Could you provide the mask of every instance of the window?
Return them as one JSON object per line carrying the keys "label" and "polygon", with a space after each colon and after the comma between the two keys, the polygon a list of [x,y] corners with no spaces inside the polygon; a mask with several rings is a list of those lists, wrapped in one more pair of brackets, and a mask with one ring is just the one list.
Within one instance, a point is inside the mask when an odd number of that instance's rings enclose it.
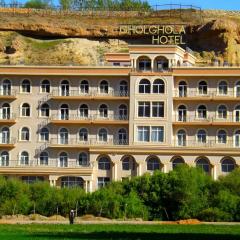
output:
{"label": "window", "polygon": [[118,133],[118,143],[119,145],[123,145],[127,144],[128,140],[127,142],[127,133],[126,129],[123,128],[119,130]]}
{"label": "window", "polygon": [[200,119],[206,119],[207,117],[207,111],[206,106],[202,105],[200,105],[197,110],[197,117]]}
{"label": "window", "polygon": [[148,171],[152,171],[159,170],[160,168],[160,163],[159,159],[155,157],[152,157],[148,159],[147,162],[147,169]]}
{"label": "window", "polygon": [[152,117],[164,117],[164,102],[152,102]]}
{"label": "window", "polygon": [[84,94],[88,94],[89,92],[89,85],[88,81],[84,80],[82,80],[80,84],[80,93]]}
{"label": "window", "polygon": [[41,105],[41,117],[49,117],[50,114],[49,105],[45,103]]}
{"label": "window", "polygon": [[139,93],[150,93],[151,87],[150,81],[146,79],[142,79],[139,84]]}
{"label": "window", "polygon": [[207,135],[205,130],[199,130],[197,133],[197,142],[200,143],[206,143],[207,141]]}
{"label": "window", "polygon": [[108,116],[108,108],[106,104],[101,104],[99,108],[99,114],[101,118],[107,118]]}
{"label": "window", "polygon": [[221,163],[222,172],[228,173],[233,171],[235,167],[235,164],[233,160],[231,159],[224,159]]}
{"label": "window", "polygon": [[21,88],[21,92],[24,93],[30,93],[31,89],[30,81],[26,79],[22,81]]}
{"label": "window", "polygon": [[68,167],[68,154],[66,152],[62,152],[61,154],[60,152],[59,159],[59,167]]}
{"label": "window", "polygon": [[119,92],[120,90],[119,95],[122,96],[128,96],[128,83],[125,81],[121,81],[119,87]]}
{"label": "window", "polygon": [[198,159],[196,162],[196,166],[202,169],[204,172],[209,173],[210,173],[210,165],[208,161],[209,160],[202,158],[204,159]]}
{"label": "window", "polygon": [[98,188],[100,188],[104,187],[110,182],[110,178],[108,177],[98,177]]}
{"label": "window", "polygon": [[218,86],[218,89],[219,95],[227,95],[228,93],[228,86],[227,82],[223,81],[221,81]]}
{"label": "window", "polygon": [[221,119],[226,119],[227,117],[227,109],[225,105],[220,105],[218,108],[217,112],[218,114],[218,118]]}
{"label": "window", "polygon": [[49,80],[43,80],[41,83],[41,93],[50,93],[50,84]]}
{"label": "window", "polygon": [[84,142],[88,141],[88,130],[85,128],[81,128],[79,131],[79,140],[82,142]]}
{"label": "window", "polygon": [[168,70],[169,66],[168,59],[162,56],[160,56],[156,58],[155,61],[156,71],[161,71]]}
{"label": "window", "polygon": [[22,176],[21,178],[23,182],[25,182],[27,184],[31,184],[35,183],[39,181],[44,181],[44,177],[40,176]]}
{"label": "window", "polygon": [[24,117],[29,117],[30,115],[30,105],[27,103],[23,103],[22,105],[21,112],[21,116]]}
{"label": "window", "polygon": [[125,157],[122,161],[122,170],[126,170],[124,171],[130,170],[130,161],[128,157],[126,159]]}
{"label": "window", "polygon": [[3,80],[1,91],[1,95],[8,96],[12,95],[11,94],[11,90],[12,86],[11,85],[11,81],[7,79]]}
{"label": "window", "polygon": [[153,93],[164,93],[165,91],[165,85],[163,80],[159,79],[158,79],[154,81],[153,84]]}
{"label": "window", "polygon": [[61,177],[61,188],[72,188],[77,187],[84,188],[84,180],[80,177],[76,177],[68,176],[66,177]]}
{"label": "window", "polygon": [[138,69],[141,71],[150,71],[151,69],[151,60],[149,58],[143,57],[141,58],[139,58],[138,63]]}
{"label": "window", "polygon": [[98,164],[98,169],[101,170],[110,170],[110,164],[111,166],[110,161],[107,157],[101,157],[100,159],[99,157]]}
{"label": "window", "polygon": [[104,80],[100,82],[100,93],[104,94],[108,94],[109,90],[108,82],[105,80]]}
{"label": "window", "polygon": [[180,82],[179,83],[178,89],[179,93],[179,97],[186,97],[187,95],[187,86],[186,82],[182,81]]}
{"label": "window", "polygon": [[89,166],[88,155],[87,153],[83,152],[79,154],[78,163],[79,166]]}
{"label": "window", "polygon": [[1,112],[2,111],[1,119],[11,119],[11,108],[9,103],[4,103],[2,106]]}
{"label": "window", "polygon": [[30,133],[28,128],[27,127],[23,127],[21,131],[21,140],[24,141],[29,141],[30,139]]}
{"label": "window", "polygon": [[236,93],[236,97],[240,97],[240,82],[239,80],[236,84],[236,90],[235,88]]}
{"label": "window", "polygon": [[29,165],[29,156],[28,152],[24,151],[20,154],[20,164],[23,165]]}
{"label": "window", "polygon": [[206,82],[205,81],[201,81],[200,83],[199,81],[198,87],[198,91],[199,95],[206,95],[208,91],[208,87]]}
{"label": "window", "polygon": [[99,130],[98,134],[98,138],[100,142],[107,142],[108,138],[108,134],[106,129],[103,128]]}
{"label": "window", "polygon": [[9,127],[4,127],[1,129],[0,136],[1,136],[0,143],[5,144],[9,144],[10,142],[10,132]]}
{"label": "window", "polygon": [[49,141],[49,130],[46,128],[42,128],[40,131],[40,141],[47,142]]}
{"label": "window", "polygon": [[48,159],[49,157],[47,152],[41,152],[40,155],[39,160],[40,160],[39,164],[42,165],[48,165]]}
{"label": "window", "polygon": [[122,120],[126,120],[128,117],[128,110],[126,105],[122,104],[120,105],[118,111],[119,109],[119,119]]}
{"label": "window", "polygon": [[69,136],[68,131],[66,128],[61,128],[59,132],[59,141],[60,139],[59,143],[62,144],[68,144],[68,134]]}
{"label": "window", "polygon": [[240,130],[237,130],[234,135],[235,148],[236,147],[240,147]]}
{"label": "window", "polygon": [[86,104],[82,104],[79,109],[80,117],[83,118],[88,118],[88,106]]}
{"label": "window", "polygon": [[144,126],[140,126],[137,128],[138,136],[138,141],[141,142],[149,142],[150,138],[150,127]]}
{"label": "window", "polygon": [[174,169],[178,166],[182,164],[184,164],[184,160],[181,158],[175,158],[172,162],[172,168]]}
{"label": "window", "polygon": [[226,144],[227,142],[227,134],[225,130],[219,130],[217,135],[217,139],[218,143],[222,144]]}
{"label": "window", "polygon": [[164,128],[159,126],[154,126],[156,127],[151,127],[151,141],[154,142],[163,142],[164,138]]}
{"label": "window", "polygon": [[69,120],[69,108],[67,104],[62,104],[60,108],[60,119],[63,120]]}
{"label": "window", "polygon": [[9,166],[9,153],[6,151],[5,151],[1,152],[0,166]]}
{"label": "window", "polygon": [[138,117],[150,117],[150,102],[138,102]]}
{"label": "window", "polygon": [[61,82],[60,91],[61,96],[69,96],[70,94],[70,89],[69,82],[66,80],[64,80]]}
{"label": "window", "polygon": [[179,130],[177,133],[177,145],[180,146],[186,146],[186,132],[183,130]]}
{"label": "window", "polygon": [[180,105],[178,108],[178,121],[182,122],[186,122],[187,120],[187,109],[184,105]]}
{"label": "window", "polygon": [[234,113],[235,111],[235,120],[236,122],[240,122],[240,105],[238,105],[235,109]]}

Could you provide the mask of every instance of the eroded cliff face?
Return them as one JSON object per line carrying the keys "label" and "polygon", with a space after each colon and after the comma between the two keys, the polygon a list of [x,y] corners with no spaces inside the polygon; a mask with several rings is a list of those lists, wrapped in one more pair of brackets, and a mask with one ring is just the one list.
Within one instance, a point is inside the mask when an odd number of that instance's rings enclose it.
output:
{"label": "eroded cliff face", "polygon": [[[77,18],[75,17],[66,19],[62,18],[57,19],[53,17],[39,17],[35,18],[31,17],[15,16],[9,17],[4,15],[0,17],[0,64],[21,64],[74,65],[94,65],[99,64],[105,52],[123,52],[127,51],[127,43],[139,43],[139,37],[129,36],[119,36],[119,23],[153,23],[158,24],[171,22],[171,20],[145,18],[143,20],[136,18],[121,19],[113,18]],[[186,38],[187,46],[193,50],[200,61],[206,63],[216,58],[221,61],[225,60],[233,64],[240,64],[240,19],[236,16],[229,16],[220,12],[216,15],[206,15],[203,22],[183,22],[186,26]],[[140,41],[145,41],[144,35]]]}

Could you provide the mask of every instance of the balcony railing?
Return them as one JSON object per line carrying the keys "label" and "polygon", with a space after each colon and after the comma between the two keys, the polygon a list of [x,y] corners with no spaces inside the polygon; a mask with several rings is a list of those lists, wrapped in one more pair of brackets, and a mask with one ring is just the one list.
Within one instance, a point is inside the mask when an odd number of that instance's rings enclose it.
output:
{"label": "balcony railing", "polygon": [[11,89],[11,90],[0,89],[0,96],[15,97],[16,95],[16,90]]}
{"label": "balcony railing", "polygon": [[174,147],[178,147],[182,148],[186,147],[197,148],[239,148],[240,150],[240,140],[239,142],[229,141],[223,142],[219,142],[215,140],[209,140],[198,142],[200,141],[194,140],[190,140],[184,141],[180,140],[176,140],[174,143]]}
{"label": "balcony railing", "polygon": [[0,116],[0,120],[15,120],[16,118],[16,114],[14,113],[9,113],[11,114],[5,113],[1,113]]}
{"label": "balcony railing", "polygon": [[233,97],[240,98],[240,92],[229,90],[226,92],[220,92],[216,90],[209,90],[205,91],[203,90],[201,91],[197,90],[193,90],[187,89],[189,90],[183,91],[175,90],[174,93],[174,97],[184,98],[186,97],[195,98],[193,97],[197,98],[201,97],[202,98],[214,98],[221,97],[226,98]]}
{"label": "balcony railing", "polygon": [[0,139],[0,144],[2,145],[6,145],[4,144],[8,145],[11,144],[12,145],[16,143],[16,138],[10,138],[2,136]]}

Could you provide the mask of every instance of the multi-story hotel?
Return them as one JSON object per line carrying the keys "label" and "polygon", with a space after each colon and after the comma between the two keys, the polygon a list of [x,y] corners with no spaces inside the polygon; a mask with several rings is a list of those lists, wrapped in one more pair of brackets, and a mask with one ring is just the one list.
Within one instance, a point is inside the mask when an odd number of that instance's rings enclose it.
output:
{"label": "multi-story hotel", "polygon": [[52,186],[68,186],[77,185],[91,192],[111,181],[138,176],[158,169],[164,172],[171,171],[176,165],[184,163],[193,166],[198,166],[215,179],[231,171],[240,164],[240,68],[225,66],[212,66],[202,67],[195,64],[196,59],[192,54],[177,46],[130,45],[128,53],[105,54],[105,66],[76,67],[72,66],[0,66],[0,106],[1,110],[0,119],[0,174],[9,177],[16,177],[28,182],[39,180],[49,181]]}

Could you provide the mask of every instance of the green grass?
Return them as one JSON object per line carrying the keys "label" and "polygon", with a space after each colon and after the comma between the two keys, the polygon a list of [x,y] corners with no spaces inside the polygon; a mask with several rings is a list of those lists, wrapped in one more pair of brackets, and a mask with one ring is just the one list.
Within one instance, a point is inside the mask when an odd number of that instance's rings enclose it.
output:
{"label": "green grass", "polygon": [[121,239],[130,240],[189,240],[187,239],[196,240],[235,240],[240,239],[240,225],[167,225],[116,225],[118,224],[110,225],[57,225],[32,224],[28,225],[0,225],[0,240],[39,239],[69,239],[92,240],[112,240],[110,239],[119,240]]}
{"label": "green grass", "polygon": [[50,40],[36,40],[29,38],[26,37],[25,39],[27,43],[31,46],[32,49],[37,50],[46,50],[51,49],[58,45],[59,44],[64,42],[65,41],[64,39]]}

